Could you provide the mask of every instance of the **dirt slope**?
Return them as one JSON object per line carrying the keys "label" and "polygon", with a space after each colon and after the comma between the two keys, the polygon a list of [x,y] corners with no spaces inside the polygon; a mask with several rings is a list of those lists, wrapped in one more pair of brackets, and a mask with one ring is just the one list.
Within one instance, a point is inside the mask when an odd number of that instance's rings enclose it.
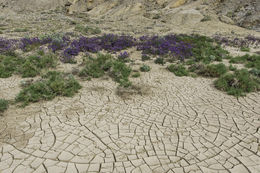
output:
{"label": "dirt slope", "polygon": [[[86,13],[93,18],[106,19],[113,21],[117,21],[121,19],[131,18],[130,22],[138,23],[142,24],[146,20],[142,17],[176,25],[185,25],[192,26],[202,20],[205,16],[212,20],[220,21],[227,24],[236,25],[249,29],[260,31],[260,1],[254,0],[186,0],[11,0],[0,0],[0,10],[5,14],[11,14],[22,13],[39,12],[45,10],[52,10],[61,11],[68,14],[82,13]],[[198,28],[201,26],[195,26]]]}

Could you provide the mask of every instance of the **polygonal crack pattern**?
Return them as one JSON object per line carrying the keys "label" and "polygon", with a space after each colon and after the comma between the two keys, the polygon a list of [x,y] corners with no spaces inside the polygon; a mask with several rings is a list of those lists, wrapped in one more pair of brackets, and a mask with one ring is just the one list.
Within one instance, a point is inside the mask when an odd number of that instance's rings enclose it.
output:
{"label": "polygonal crack pattern", "polygon": [[[17,120],[15,131],[5,123],[0,128],[0,172],[4,173],[39,172],[57,173],[62,172],[72,173],[77,172],[141,172],[145,173],[150,172],[197,172],[228,173],[249,172],[256,173],[260,172],[260,149],[259,145],[260,133],[260,103],[260,93],[254,93],[238,99],[220,92],[213,88],[211,79],[195,78],[177,78],[163,69],[156,72],[146,73],[136,80],[139,86],[143,85],[150,86],[150,93],[145,95],[136,94],[127,99],[123,99],[116,95],[116,84],[112,81],[96,80],[89,82],[82,82],[83,88],[78,95],[72,98],[58,98],[48,102],[42,102],[35,106],[29,106],[33,113],[23,112],[25,118],[22,122]],[[2,117],[2,122],[6,122],[8,117]]]}

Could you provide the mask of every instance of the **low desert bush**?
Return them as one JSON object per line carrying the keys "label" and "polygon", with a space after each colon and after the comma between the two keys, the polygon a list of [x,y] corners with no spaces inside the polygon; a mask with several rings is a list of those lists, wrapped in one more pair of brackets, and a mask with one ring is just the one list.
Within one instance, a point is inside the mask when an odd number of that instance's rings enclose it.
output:
{"label": "low desert bush", "polygon": [[218,77],[226,73],[228,70],[226,66],[224,64],[220,63],[221,64],[212,64],[208,65],[200,64],[195,64],[189,67],[189,68],[191,72],[195,72],[197,74],[201,76],[208,77]]}
{"label": "low desert bush", "polygon": [[213,61],[222,61],[222,59],[226,57],[229,53],[221,47],[221,45],[217,43],[212,39],[208,37],[205,36],[195,35],[190,36],[186,35],[180,35],[179,38],[180,40],[191,44],[192,46],[192,55],[193,59],[197,62],[202,62],[207,64]]}
{"label": "low desert bush", "polygon": [[3,99],[0,99],[0,116],[1,114],[2,113],[6,110],[8,109],[8,101]]}
{"label": "low desert bush", "polygon": [[142,58],[141,56],[142,60],[142,61],[146,61],[151,59],[150,56],[149,56],[146,54],[142,54]]}
{"label": "low desert bush", "polygon": [[140,71],[145,72],[147,72],[151,70],[151,67],[148,65],[144,64],[140,67]]}
{"label": "low desert bush", "polygon": [[215,87],[220,90],[227,92],[230,95],[239,96],[243,96],[247,93],[258,91],[260,87],[260,83],[258,79],[250,75],[250,73],[245,69],[241,69],[243,70],[238,70],[233,73],[235,74],[228,73],[222,76],[214,82]]}
{"label": "low desert bush", "polygon": [[55,55],[53,54],[38,54],[36,55],[30,56],[26,58],[20,57],[16,55],[0,55],[0,78],[7,78],[11,76],[15,73],[20,74],[24,77],[35,77],[35,76],[40,74],[41,70],[45,69],[54,68],[56,65],[57,59]]}
{"label": "low desert bush", "polygon": [[243,56],[238,56],[231,58],[229,62],[232,63],[236,63],[245,64],[245,67],[250,68],[255,68],[260,70],[260,55],[251,55],[247,54]]}
{"label": "low desert bush", "polygon": [[119,60],[114,59],[112,55],[108,54],[98,54],[96,58],[89,57],[85,62],[85,67],[80,71],[79,76],[82,77],[90,77],[97,78],[101,77],[106,74],[110,76],[118,83],[122,86],[127,87],[131,85],[131,83],[128,79],[128,76],[129,78],[132,69],[123,62]]}
{"label": "low desert bush", "polygon": [[20,103],[21,101],[21,106],[25,106],[29,104],[31,102],[37,102],[41,100],[50,100],[56,97],[57,96],[63,96],[70,97],[77,93],[80,88],[81,90],[81,87],[79,83],[75,80],[73,76],[69,75],[69,76],[59,72],[53,71],[51,71],[44,75],[43,75],[41,80],[30,84],[24,88],[22,90],[17,96],[16,98],[16,102]]}
{"label": "low desert bush", "polygon": [[134,72],[132,75],[133,78],[137,78],[141,76],[140,72]]}
{"label": "low desert bush", "polygon": [[83,34],[100,34],[101,32],[101,30],[97,27],[95,27],[87,26],[78,25],[75,27],[75,31],[81,32]]}
{"label": "low desert bush", "polygon": [[165,63],[165,62],[164,58],[163,58],[160,57],[156,58],[154,62],[157,64],[164,65]]}
{"label": "low desert bush", "polygon": [[189,71],[182,65],[176,65],[172,64],[168,66],[167,69],[171,72],[172,72],[177,76],[181,76],[179,77],[184,76],[188,76],[189,75]]}

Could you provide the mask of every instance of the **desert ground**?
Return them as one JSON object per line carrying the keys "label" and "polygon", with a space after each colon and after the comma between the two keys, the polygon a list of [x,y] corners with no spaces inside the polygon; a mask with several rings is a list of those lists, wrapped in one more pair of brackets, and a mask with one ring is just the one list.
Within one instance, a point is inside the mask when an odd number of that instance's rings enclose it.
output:
{"label": "desert ground", "polygon": [[[165,173],[194,173],[260,173],[260,91],[251,92],[241,97],[236,97],[219,90],[214,87],[215,78],[205,77],[177,76],[165,68],[170,62],[163,65],[154,64],[154,57],[144,63],[151,67],[150,71],[141,73],[141,77],[129,79],[133,85],[128,88],[121,87],[112,79],[106,76],[89,80],[83,79],[76,75],[74,76],[82,87],[73,97],[58,96],[51,100],[41,100],[21,108],[15,102],[16,97],[22,89],[21,83],[29,80],[36,81],[41,77],[23,78],[18,74],[14,74],[7,78],[0,78],[0,98],[10,101],[9,108],[0,115],[0,173],[59,173],[120,172],[147,173],[152,172]],[[76,38],[83,34],[75,30],[76,25],[86,25],[99,28],[103,34],[126,34],[137,38],[143,35],[196,34],[212,37],[216,35],[233,38],[237,37],[241,38],[251,35],[260,38],[260,33],[255,30],[251,30],[219,20],[218,16],[212,12],[209,6],[201,1],[195,1],[190,3],[162,10],[158,9],[148,11],[143,8],[141,3],[135,3],[122,7],[107,3],[99,6],[88,12],[70,14],[57,10],[50,10],[30,12],[14,12],[8,9],[0,14],[1,38],[19,39],[25,37],[36,37],[45,33],[69,33]],[[83,54],[78,54],[75,64],[66,64],[59,61],[55,70],[71,75],[78,68],[82,68]],[[138,71],[143,62],[141,52],[132,47],[125,50],[130,54],[131,62],[127,63],[134,71]],[[228,50],[232,56],[245,55],[238,47],[227,46],[223,49]],[[260,51],[260,45],[250,47],[249,55],[257,55]],[[33,53],[17,49],[16,53],[27,56]],[[203,21],[204,16],[210,16],[210,20]],[[224,59],[223,63],[229,65],[228,61]],[[96,34],[86,34],[91,37]],[[236,64],[238,69],[242,64]]]}

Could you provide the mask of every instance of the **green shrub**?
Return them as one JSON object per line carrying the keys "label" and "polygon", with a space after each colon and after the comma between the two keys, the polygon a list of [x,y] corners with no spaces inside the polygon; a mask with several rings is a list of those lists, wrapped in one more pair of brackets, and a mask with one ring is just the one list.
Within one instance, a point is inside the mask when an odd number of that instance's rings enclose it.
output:
{"label": "green shrub", "polygon": [[27,32],[29,30],[26,28],[18,28],[14,29],[14,32]]}
{"label": "green shrub", "polygon": [[34,77],[39,74],[39,72],[36,66],[32,62],[28,61],[26,61],[22,66],[20,71],[22,75],[22,77]]}
{"label": "green shrub", "polygon": [[191,65],[195,64],[195,61],[192,59],[189,60],[184,63],[187,65]]}
{"label": "green shrub", "polygon": [[237,63],[246,64],[244,65],[248,68],[255,68],[260,70],[260,55],[249,55],[247,54],[243,56],[238,56],[231,58],[229,62],[232,63]]}
{"label": "green shrub", "polygon": [[254,68],[260,70],[260,55],[255,55],[248,57],[247,62],[245,65],[247,68]]}
{"label": "green shrub", "polygon": [[236,71],[238,69],[230,64],[229,66],[229,70],[232,71]]}
{"label": "green shrub", "polygon": [[97,58],[91,58],[91,57],[86,60],[85,65],[86,63],[85,68],[84,68],[80,71],[79,76],[84,77],[90,77],[97,78],[102,77],[105,73],[107,71],[112,67],[113,61],[113,57],[111,55],[107,54],[99,54],[98,53]]}
{"label": "green shrub", "polygon": [[240,63],[244,63],[248,60],[247,59],[250,55],[247,54],[243,56],[239,56],[233,57],[228,61],[231,63],[235,63],[236,64]]}
{"label": "green shrub", "polygon": [[46,75],[42,76],[42,80],[39,81],[34,83],[30,84],[24,88],[22,90],[18,95],[16,98],[16,102],[21,102],[23,107],[27,105],[31,102],[37,102],[41,100],[50,100],[57,96],[65,96],[70,97],[77,93],[78,91],[81,87],[79,83],[72,77],[74,76],[67,76],[59,72],[53,71],[49,71]]}
{"label": "green shrub", "polygon": [[97,27],[91,27],[87,26],[85,27],[85,31],[86,33],[95,34],[100,34],[101,32],[101,30]]}
{"label": "green shrub", "polygon": [[75,27],[75,31],[81,32],[83,34],[100,34],[101,32],[101,30],[97,27],[95,27],[87,26],[78,25]]}
{"label": "green shrub", "polygon": [[240,50],[244,52],[250,52],[250,48],[248,47],[241,47]]}
{"label": "green shrub", "polygon": [[143,72],[147,72],[151,70],[151,67],[147,65],[143,64],[140,68],[141,71]]}
{"label": "green shrub", "polygon": [[178,39],[187,43],[190,43],[192,46],[192,52],[194,60],[197,62],[201,61],[202,62],[207,64],[213,61],[222,61],[223,58],[227,57],[229,53],[221,47],[221,45],[217,43],[212,39],[208,37],[205,36],[195,35],[190,36],[186,35],[182,35],[178,36]]}
{"label": "green shrub", "polygon": [[19,57],[15,55],[0,55],[0,78],[6,78],[11,77],[13,73],[17,71],[17,70],[24,62],[25,61],[24,58]]}
{"label": "green shrub", "polygon": [[97,78],[101,77],[107,73],[108,74],[117,82],[121,85],[119,86],[127,87],[131,85],[131,83],[128,79],[128,76],[129,78],[131,72],[131,68],[129,67],[123,62],[119,60],[115,60],[110,54],[99,54],[98,53],[97,58],[88,58],[85,62],[85,67],[80,71],[79,76],[82,77],[90,77]]}
{"label": "green shrub", "polygon": [[136,72],[132,74],[133,79],[134,78],[137,78],[141,76],[142,75],[138,72]]}
{"label": "green shrub", "polygon": [[148,55],[144,54],[142,56],[142,61],[146,61],[151,59]]}
{"label": "green shrub", "polygon": [[26,58],[19,57],[15,55],[5,56],[7,55],[0,55],[0,78],[6,78],[12,76],[13,73],[18,73],[22,75],[22,77],[34,77],[40,73],[42,69],[54,68],[56,65],[57,57],[53,54],[41,54],[43,55],[38,55],[30,56]]}
{"label": "green shrub", "polygon": [[124,63],[120,61],[117,60],[113,62],[112,68],[110,74],[110,75],[114,80],[120,84],[120,86],[127,87],[131,86],[131,83],[128,78],[130,76],[131,72],[131,68]]}
{"label": "green shrub", "polygon": [[50,33],[41,35],[39,36],[40,40],[48,39],[51,38],[51,40],[52,40],[56,43],[61,43],[62,44],[64,40],[63,39],[65,35],[64,33],[57,33],[53,32],[55,33]]}
{"label": "green shrub", "polygon": [[22,77],[35,77],[35,76],[40,74],[41,70],[44,69],[54,68],[56,65],[56,56],[53,55],[55,54],[46,54],[48,55],[43,54],[43,56],[38,55],[30,56],[28,58],[27,57],[25,62],[24,62],[19,70],[19,71],[22,75]]}
{"label": "green shrub", "polygon": [[6,110],[8,109],[8,101],[4,100],[5,99],[0,99],[0,116],[1,114],[2,113]]}
{"label": "green shrub", "polygon": [[197,73],[199,75],[206,77],[218,77],[226,73],[228,70],[226,66],[224,64],[220,63],[221,64],[214,64],[206,65],[200,64],[196,64],[190,67],[190,71]]}
{"label": "green shrub", "polygon": [[163,58],[157,57],[159,58],[156,58],[154,62],[157,64],[164,65],[165,63],[164,58]]}
{"label": "green shrub", "polygon": [[255,76],[260,77],[260,69],[255,69],[254,67],[251,71],[250,69],[250,73]]}
{"label": "green shrub", "polygon": [[188,76],[189,74],[189,73],[186,68],[182,65],[176,65],[172,64],[168,66],[167,69],[171,72],[172,72],[177,76]]}
{"label": "green shrub", "polygon": [[253,92],[259,90],[260,81],[253,77],[252,77],[248,71],[249,70],[243,69],[242,70],[238,70],[233,74],[231,74],[229,73],[222,76],[214,82],[215,87],[220,90],[224,91],[231,95],[238,96],[243,96],[247,93]]}

